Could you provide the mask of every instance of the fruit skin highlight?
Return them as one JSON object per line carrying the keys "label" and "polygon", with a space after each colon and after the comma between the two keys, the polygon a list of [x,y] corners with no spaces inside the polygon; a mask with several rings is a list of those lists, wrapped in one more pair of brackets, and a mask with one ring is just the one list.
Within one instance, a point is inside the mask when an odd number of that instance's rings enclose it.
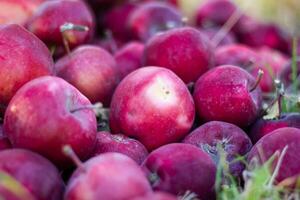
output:
{"label": "fruit skin highlight", "polygon": [[212,47],[208,38],[195,28],[185,27],[170,30],[156,35],[149,40],[146,44],[144,54],[144,66],[158,66],[167,68],[171,70],[176,74],[186,83],[195,82],[203,74],[210,69],[213,65],[214,56],[213,52]]}
{"label": "fruit skin highlight", "polygon": [[113,133],[122,133],[126,135],[138,139],[150,151],[165,144],[181,140],[189,131],[193,123],[195,115],[195,111],[193,99],[184,83],[174,73],[167,69],[158,67],[143,67],[131,73],[120,82],[112,98],[110,117],[110,126]]}
{"label": "fruit skin highlight", "polygon": [[16,94],[11,101],[6,111],[3,125],[5,134],[7,135],[14,148],[25,148],[39,153],[53,162],[58,166],[62,168],[68,167],[70,163],[61,152],[62,147],[67,144],[71,145],[74,150],[82,160],[89,158],[96,144],[96,129],[97,131],[96,117],[92,109],[87,109],[75,110],[91,105],[90,101],[74,87],[62,79],[55,77],[45,76],[34,80],[24,85]]}
{"label": "fruit skin highlight", "polygon": [[113,56],[105,50],[99,47],[91,45],[81,45],[81,46],[73,50],[70,54],[63,57],[56,62],[55,67],[57,75],[65,80],[74,86],[83,94],[93,103],[100,102],[104,104],[105,106],[109,106],[111,99],[113,93],[116,87],[119,82],[119,72],[116,65],[116,62]]}
{"label": "fruit skin highlight", "polygon": [[212,69],[199,78],[195,85],[195,89],[193,94],[199,117],[205,121],[222,121],[235,124],[240,127],[244,127],[248,126],[256,120],[261,109],[262,97],[261,89],[259,87],[253,88],[256,84],[254,77],[246,71],[236,66],[228,65],[222,65],[224,66],[219,66]]}
{"label": "fruit skin highlight", "polygon": [[136,197],[143,196],[152,192],[146,177],[140,167],[130,158],[120,153],[106,153],[90,159],[84,163],[74,172],[68,183],[65,194],[65,200],[81,200],[85,199],[94,200],[130,200]]}

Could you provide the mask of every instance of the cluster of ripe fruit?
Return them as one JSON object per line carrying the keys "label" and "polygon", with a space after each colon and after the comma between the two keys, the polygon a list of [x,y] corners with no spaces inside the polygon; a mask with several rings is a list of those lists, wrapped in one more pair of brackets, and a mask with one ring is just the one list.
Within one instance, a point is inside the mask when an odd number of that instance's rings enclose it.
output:
{"label": "cluster of ripe fruit", "polygon": [[[263,119],[263,104],[272,101],[270,94],[277,93],[276,99],[280,102],[284,92],[278,92],[275,80],[279,78],[289,92],[292,80],[297,78],[291,69],[289,37],[275,25],[261,23],[244,14],[229,0],[218,0],[208,1],[198,9],[194,19],[186,20],[177,5],[177,1],[161,1],[63,0],[2,0],[0,4],[0,100],[0,178],[0,197],[9,200],[21,199],[58,200],[173,200],[189,191],[193,193],[200,199],[216,199],[214,188],[221,150],[225,152],[230,174],[238,180],[245,168],[245,163],[237,160],[241,156],[250,162],[255,157],[262,164],[278,151],[285,151],[283,162],[276,177],[276,184],[284,182],[290,189],[294,186],[300,172],[300,157],[296,155],[300,150],[300,115],[296,113],[282,113],[274,119]],[[227,21],[238,13],[238,17],[232,27],[228,28]],[[103,132],[103,122],[107,122],[107,130]]]}

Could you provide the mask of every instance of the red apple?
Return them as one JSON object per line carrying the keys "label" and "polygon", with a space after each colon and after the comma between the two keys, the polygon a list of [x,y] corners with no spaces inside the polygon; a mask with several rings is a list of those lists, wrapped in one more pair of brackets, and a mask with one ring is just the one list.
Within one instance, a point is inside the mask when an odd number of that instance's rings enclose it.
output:
{"label": "red apple", "polygon": [[[6,199],[29,199],[52,200],[58,200],[62,199],[63,195],[64,188],[64,184],[62,180],[58,171],[52,163],[43,157],[37,154],[27,150],[19,149],[12,149],[8,150],[0,151],[0,171],[2,179],[2,183],[0,187],[1,198]],[[5,186],[3,175],[3,173],[11,179],[18,182],[20,189],[13,182],[9,182],[13,188],[14,187],[16,191],[8,190]],[[20,188],[24,189],[26,196],[22,192]],[[20,197],[16,195],[18,193],[24,195]]]}
{"label": "red apple", "polygon": [[84,43],[90,40],[94,33],[94,29],[95,23],[93,14],[89,8],[84,1],[79,0],[50,0],[52,1],[47,1],[40,5],[40,6],[33,15],[28,21],[26,27],[37,36],[46,43],[52,45],[54,44],[59,46],[63,46],[63,41],[62,34],[60,29],[63,24],[67,23],[71,23],[77,25],[85,26],[89,29],[86,31],[78,31],[70,30],[65,32],[65,35],[71,47],[74,47]]}
{"label": "red apple", "polygon": [[97,155],[102,154],[108,152],[116,152],[121,153],[131,158],[135,161],[140,165],[145,159],[147,157],[148,153],[147,149],[138,141],[121,134],[112,134],[108,132],[103,131],[97,133],[97,143],[96,147],[94,151],[94,155]]}
{"label": "red apple", "polygon": [[243,130],[236,126],[232,124],[224,122],[216,121],[212,121],[202,125],[196,129],[191,133],[184,138],[183,142],[185,143],[194,145],[208,153],[217,164],[219,163],[219,153],[218,146],[223,149],[226,154],[226,158],[229,165],[230,173],[234,176],[241,176],[244,169],[244,163],[236,161],[237,158],[241,156],[245,156],[250,150],[252,146],[251,140]]}
{"label": "red apple", "polygon": [[194,98],[199,117],[206,121],[222,121],[232,123],[238,126],[243,127],[248,126],[256,120],[261,109],[262,99],[262,95],[261,91],[252,75],[243,69],[232,65],[224,65],[212,69],[199,78],[199,79],[196,83],[194,93]]}
{"label": "red apple", "polygon": [[211,1],[207,1],[202,5],[201,5],[196,13],[196,24],[200,27],[211,27],[220,26],[224,25],[235,11],[237,8],[231,1],[227,0],[209,0]]}
{"label": "red apple", "polygon": [[150,39],[146,45],[144,55],[144,66],[158,66],[168,68],[174,72],[186,83],[194,82],[204,73],[212,66],[213,58],[213,53],[211,45],[208,39],[200,32],[196,29],[188,27],[183,27],[170,30],[160,34],[156,35]]}
{"label": "red apple", "polygon": [[112,55],[102,48],[90,45],[85,45],[77,48],[74,51],[60,59],[59,59],[55,65],[56,72],[58,76],[64,79],[74,86],[88,98],[92,103],[101,102],[107,107],[110,103],[111,97],[119,81],[119,74],[118,70],[116,66],[116,62]]}
{"label": "red apple", "polygon": [[19,90],[11,101],[6,111],[3,125],[5,133],[11,142],[13,147],[29,149],[39,153],[55,163],[58,167],[67,168],[69,163],[61,151],[62,147],[67,144],[71,145],[81,159],[87,159],[93,151],[96,143],[96,131],[97,127],[95,114],[91,109],[82,109],[91,105],[88,99],[84,96],[74,87],[62,79],[55,77],[45,76],[31,81],[26,84]]}
{"label": "red apple", "polygon": [[287,35],[275,25],[271,24],[267,24],[261,23],[247,16],[245,16],[241,18],[241,19],[234,30],[238,37],[240,41],[241,42],[250,46],[255,47],[260,47],[267,46],[273,49],[277,49],[286,52],[288,48],[289,41]]}
{"label": "red apple", "polygon": [[144,44],[139,42],[132,42],[128,43],[116,52],[114,56],[117,63],[117,66],[120,74],[120,78],[122,79],[128,75],[128,74],[137,69],[141,67],[142,67],[142,59],[144,51]]}
{"label": "red apple", "polygon": [[176,195],[183,195],[187,191],[193,192],[197,194],[200,199],[210,199],[209,197],[212,193],[214,186],[216,174],[216,166],[215,164],[209,155],[193,145],[187,144],[175,143],[163,146],[151,152],[144,162],[142,166],[150,181],[154,190],[164,191],[172,193]]}
{"label": "red apple", "polygon": [[129,17],[128,21],[128,25],[130,33],[134,39],[138,39],[142,41],[146,41],[154,35],[159,32],[167,30],[171,28],[180,27],[182,26],[182,16],[178,9],[170,4],[161,2],[146,2],[148,3],[141,4],[138,8],[133,11]]}
{"label": "red apple", "polygon": [[0,24],[15,24],[24,25],[41,3],[42,3],[47,0],[1,0],[0,3]]}
{"label": "red apple", "polygon": [[32,34],[20,26],[11,24],[12,25],[0,25],[0,45],[2,50],[0,52],[0,107],[4,108],[9,102],[19,88],[26,83],[31,80],[38,77],[48,75],[52,75],[54,71],[53,61],[50,53],[46,46],[37,38]]}
{"label": "red apple", "polygon": [[65,200],[97,200],[101,199],[110,200],[130,200],[136,197],[145,195],[151,192],[151,188],[147,180],[140,167],[131,159],[124,155],[117,153],[107,153],[92,158],[80,166],[73,174],[68,184],[65,195]]}
{"label": "red apple", "polygon": [[[250,162],[255,157],[262,163],[266,162],[270,157],[274,155],[277,151],[282,153],[283,149],[287,146],[286,152],[284,156],[277,175],[276,178],[276,182],[279,183],[284,180],[289,178],[289,186],[293,186],[299,177],[300,173],[300,164],[299,166],[300,159],[298,153],[300,150],[300,129],[294,128],[281,128],[272,132],[261,138],[251,150],[248,158]],[[272,167],[274,168],[278,162],[278,157],[277,155]]]}
{"label": "red apple", "polygon": [[179,199],[175,196],[171,194],[163,192],[155,192],[153,193],[149,193],[148,195],[140,197],[135,198],[132,200],[177,200]]}
{"label": "red apple", "polygon": [[180,140],[188,133],[194,121],[195,111],[193,99],[184,83],[172,72],[167,69],[156,67],[144,67],[133,72],[123,79],[115,91],[110,108],[110,126],[113,133],[122,133],[130,137],[135,138],[145,145],[148,150],[152,150],[162,145]]}
{"label": "red apple", "polygon": [[300,130],[300,114],[298,113],[287,113],[282,115],[277,119],[261,119],[257,120],[251,128],[249,135],[253,142],[256,143],[259,139],[277,129],[286,127],[290,127],[299,128]]}

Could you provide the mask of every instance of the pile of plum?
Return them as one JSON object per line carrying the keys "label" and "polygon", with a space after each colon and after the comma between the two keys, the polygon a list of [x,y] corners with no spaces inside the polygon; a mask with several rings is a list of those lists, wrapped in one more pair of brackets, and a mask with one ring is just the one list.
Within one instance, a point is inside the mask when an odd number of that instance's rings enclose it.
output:
{"label": "pile of plum", "polygon": [[[0,8],[0,198],[8,200],[175,200],[179,198],[211,200],[216,199],[215,187],[218,167],[221,159],[221,152],[225,153],[230,175],[241,182],[243,172],[253,160],[262,164],[278,152],[286,151],[276,179],[276,184],[284,183],[290,189],[296,185],[300,172],[300,114],[289,112],[281,113],[281,100],[286,93],[297,95],[297,75],[291,66],[291,37],[277,26],[260,22],[241,12],[237,6],[228,0],[208,0],[198,8],[193,19],[184,17],[177,0],[162,1],[146,0],[1,0]],[[273,117],[264,117],[274,102],[278,103],[278,114]],[[233,16],[238,16],[232,26],[228,23]],[[275,157],[273,167],[277,166]]]}

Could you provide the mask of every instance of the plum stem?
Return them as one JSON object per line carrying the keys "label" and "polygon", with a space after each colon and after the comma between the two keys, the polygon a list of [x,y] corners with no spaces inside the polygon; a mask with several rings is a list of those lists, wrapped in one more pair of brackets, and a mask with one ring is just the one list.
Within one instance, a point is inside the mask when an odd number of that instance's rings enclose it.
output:
{"label": "plum stem", "polygon": [[70,54],[70,47],[67,34],[65,33],[68,31],[76,31],[85,32],[89,31],[89,27],[81,25],[71,23],[67,22],[60,26],[60,31],[62,35],[63,43],[66,51],[69,56]]}
{"label": "plum stem", "polygon": [[82,161],[81,161],[74,151],[70,145],[64,145],[63,148],[63,153],[73,161],[75,165],[79,168],[84,169]]}
{"label": "plum stem", "polygon": [[275,168],[273,173],[268,184],[268,187],[271,188],[274,183],[276,178],[278,174],[283,161],[283,160],[288,148],[288,146],[285,146],[281,153]]}
{"label": "plum stem", "polygon": [[282,82],[279,80],[277,79],[273,82],[275,83],[277,98],[276,100],[278,101],[278,114],[279,118],[280,118],[282,111],[282,98],[283,98],[285,93],[284,86]]}
{"label": "plum stem", "polygon": [[257,87],[261,81],[264,73],[263,70],[259,69],[257,77],[255,83],[250,90],[250,92],[254,91]]}

